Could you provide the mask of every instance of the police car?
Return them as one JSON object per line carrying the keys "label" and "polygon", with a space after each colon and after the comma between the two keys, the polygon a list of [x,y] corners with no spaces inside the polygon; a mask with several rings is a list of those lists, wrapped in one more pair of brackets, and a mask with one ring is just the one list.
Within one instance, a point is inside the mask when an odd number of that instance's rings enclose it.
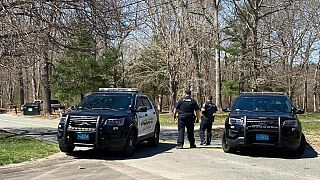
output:
{"label": "police car", "polygon": [[262,147],[276,147],[285,150],[290,156],[302,156],[306,148],[306,140],[302,130],[301,123],[296,115],[304,113],[304,109],[296,109],[292,104],[289,98],[282,93],[272,92],[244,92],[246,93],[241,93],[235,102],[231,110],[228,109],[229,115],[225,122],[225,129],[222,140],[222,147],[224,151],[228,153],[237,151],[240,148],[251,147],[258,150]]}
{"label": "police car", "polygon": [[58,135],[57,133],[59,147],[62,152],[69,153],[73,152],[75,146],[84,146],[107,149],[117,150],[121,150],[128,155],[132,155],[135,151],[136,143],[143,141],[148,141],[149,145],[156,146],[159,144],[159,138],[160,126],[158,113],[155,104],[149,96],[140,92],[134,88],[100,88],[98,92],[93,93],[88,96],[68,113],[63,114],[58,126]]}

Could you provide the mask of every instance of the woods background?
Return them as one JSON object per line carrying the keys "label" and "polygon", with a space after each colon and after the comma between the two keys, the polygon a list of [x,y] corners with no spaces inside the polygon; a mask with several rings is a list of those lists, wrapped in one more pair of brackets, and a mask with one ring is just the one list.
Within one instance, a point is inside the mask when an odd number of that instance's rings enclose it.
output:
{"label": "woods background", "polygon": [[249,91],[274,91],[286,93],[296,106],[304,108],[309,111],[319,111],[320,27],[320,0],[314,0],[1,0],[0,5],[0,107],[6,107],[10,104],[20,105],[35,99],[44,99],[44,114],[50,114],[50,98],[58,99],[67,105],[78,103],[88,92],[97,91],[99,87],[137,87],[153,96],[160,106],[170,110],[186,88],[190,88],[198,102],[202,103],[207,95],[213,95],[219,108],[229,106],[240,90]]}

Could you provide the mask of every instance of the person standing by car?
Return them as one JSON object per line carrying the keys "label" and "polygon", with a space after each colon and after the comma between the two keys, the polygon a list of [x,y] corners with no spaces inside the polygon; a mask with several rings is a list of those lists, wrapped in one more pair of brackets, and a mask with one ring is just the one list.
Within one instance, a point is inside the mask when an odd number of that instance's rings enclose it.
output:
{"label": "person standing by car", "polygon": [[[181,149],[183,148],[184,140],[185,128],[187,128],[188,139],[190,143],[190,148],[196,148],[194,134],[194,128],[195,118],[200,119],[200,109],[197,103],[194,99],[191,98],[191,92],[189,89],[185,91],[185,97],[184,97],[178,101],[174,110],[173,115],[175,121],[177,113],[178,111],[178,130],[177,149]],[[195,117],[194,112],[196,112],[196,116]]]}
{"label": "person standing by car", "polygon": [[[210,145],[211,141],[212,133],[212,125],[214,121],[214,117],[213,113],[217,112],[218,111],[217,107],[212,101],[212,96],[208,96],[207,98],[207,102],[203,104],[202,108],[201,109],[203,115],[201,119],[200,128],[200,138],[201,142],[200,145],[205,145],[203,144]],[[205,141],[205,131],[207,131],[206,134],[207,136]]]}

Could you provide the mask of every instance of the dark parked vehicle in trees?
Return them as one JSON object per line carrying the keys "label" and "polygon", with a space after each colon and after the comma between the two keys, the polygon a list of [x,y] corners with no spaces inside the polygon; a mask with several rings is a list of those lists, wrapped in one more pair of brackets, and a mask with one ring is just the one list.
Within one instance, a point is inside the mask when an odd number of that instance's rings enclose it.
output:
{"label": "dark parked vehicle in trees", "polygon": [[159,138],[160,126],[158,113],[155,105],[149,96],[140,92],[136,89],[124,88],[99,88],[100,92],[96,92],[89,95],[78,105],[72,108],[73,110],[70,112],[63,114],[58,126],[58,141],[61,152],[71,153],[74,150],[75,146],[91,146],[100,149],[100,148],[118,150],[123,150],[125,154],[132,155],[135,151],[136,143],[147,140],[150,145],[157,146],[159,143]]}
{"label": "dark parked vehicle in trees", "polygon": [[296,115],[304,113],[304,109],[297,109],[293,107],[291,102],[287,96],[281,93],[261,92],[250,92],[248,93],[241,93],[230,110],[228,108],[229,115],[225,122],[225,129],[222,140],[222,147],[225,152],[236,152],[239,148],[250,147],[277,147],[285,150],[289,152],[291,156],[302,156],[306,147],[306,140],[302,132],[301,124]]}
{"label": "dark parked vehicle in trees", "polygon": [[61,108],[61,103],[57,100],[50,100],[50,107],[54,110],[59,110],[57,109]]}

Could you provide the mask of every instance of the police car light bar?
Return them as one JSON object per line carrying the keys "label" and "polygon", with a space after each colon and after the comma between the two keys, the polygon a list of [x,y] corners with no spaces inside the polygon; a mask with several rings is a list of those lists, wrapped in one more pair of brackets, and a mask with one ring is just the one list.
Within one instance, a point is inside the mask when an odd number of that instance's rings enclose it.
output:
{"label": "police car light bar", "polygon": [[99,88],[99,91],[104,92],[138,92],[138,88]]}
{"label": "police car light bar", "polygon": [[282,92],[242,92],[241,95],[248,95],[253,94],[268,95],[284,95],[284,93]]}

